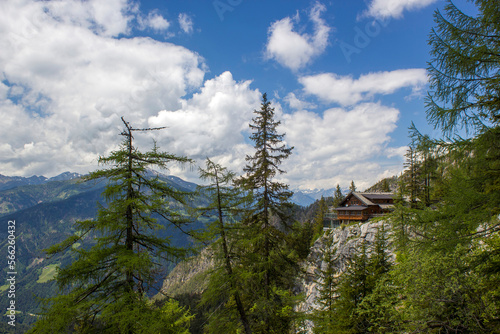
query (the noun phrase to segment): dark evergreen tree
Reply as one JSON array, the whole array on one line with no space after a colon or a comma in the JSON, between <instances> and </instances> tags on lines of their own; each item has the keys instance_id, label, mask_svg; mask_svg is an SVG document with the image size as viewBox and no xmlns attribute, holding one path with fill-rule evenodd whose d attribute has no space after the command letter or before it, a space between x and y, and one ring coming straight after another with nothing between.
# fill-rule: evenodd
<instances>
[{"instance_id":1,"label":"dark evergreen tree","mask_svg":"<svg viewBox=\"0 0 500 334\"><path fill-rule=\"evenodd\" d=\"M314 239L316 239L322 235L323 234L324 222L328 209L325 198L322 196L319 202L318 208L315 215L314 220Z\"/></svg>"},{"instance_id":2,"label":"dark evergreen tree","mask_svg":"<svg viewBox=\"0 0 500 334\"><path fill-rule=\"evenodd\" d=\"M86 247L72 248L75 258L74 262L58 271L57 282L63 294L49 300L49 307L31 332L38 333L177 333L186 333L190 317L188 311L179 307L177 302L168 299L163 308L157 308L148 301L145 293L154 282L157 271L165 261L177 261L187 254L187 250L170 245L169 237L160 238L156 232L163 227L156 219L161 216L171 225L180 228L186 223L175 204L184 204L187 194L174 189L156 177L151 177L147 167L166 168L172 163L190 163L189 159L159 151L155 144L151 152L142 153L133 146L133 132L156 130L152 129L135 129L122 118L125 128L121 135L125 137L119 150L99 159L100 164L111 165L111 167L90 173L85 179L90 180L105 178L108 184L103 194L108 206L101 206L96 220L76 222L77 233L60 244L53 246L46 252L50 255L67 249L77 242L85 244L86 239L93 238L96 243L90 248Z\"/></svg>"},{"instance_id":3,"label":"dark evergreen tree","mask_svg":"<svg viewBox=\"0 0 500 334\"><path fill-rule=\"evenodd\" d=\"M345 333L366 333L369 326L367 319L358 313L358 308L365 297L369 295L373 287L372 284L369 259L369 253L367 245L363 240L358 251L347 261L346 269L343 273L338 284L338 292L339 296L335 303L336 313L336 319L335 324L336 328L334 332Z\"/></svg>"},{"instance_id":4,"label":"dark evergreen tree","mask_svg":"<svg viewBox=\"0 0 500 334\"><path fill-rule=\"evenodd\" d=\"M381 187L381 191L384 192L391 192L391 191L388 179L386 178L384 179L383 179Z\"/></svg>"},{"instance_id":5,"label":"dark evergreen tree","mask_svg":"<svg viewBox=\"0 0 500 334\"><path fill-rule=\"evenodd\" d=\"M399 304L399 298L397 288L393 282L393 276L391 271L393 267L393 263L389 253L389 239L385 224L382 224L378 229L374 240L369 249L369 257L368 266L370 274L367 285L369 292L363 299L356 309L356 313L360 319L364 320L367 332L376 333L398 333L401 320L396 309Z\"/></svg>"},{"instance_id":6,"label":"dark evergreen tree","mask_svg":"<svg viewBox=\"0 0 500 334\"><path fill-rule=\"evenodd\" d=\"M338 295L334 301L333 306L336 318L333 322L336 326L333 332L346 333L366 333L386 327L387 323L381 319L379 315L395 313L394 306L395 295L388 296L392 300L387 304L379 293L384 292L393 292L387 284L386 275L391 270L392 264L388 251L388 236L383 224L377 232L373 243L369 247L365 240L361 243L359 248L347 262L346 269L340 276L336 291Z\"/></svg>"},{"instance_id":7,"label":"dark evergreen tree","mask_svg":"<svg viewBox=\"0 0 500 334\"><path fill-rule=\"evenodd\" d=\"M338 277L340 274L336 262L337 258L336 249L333 245L333 237L327 234L322 252L322 267L320 268L319 279L317 282L319 295L317 301L320 308L314 312L313 316L314 322L314 333L331 333L335 330L336 314L335 302L338 297Z\"/></svg>"},{"instance_id":8,"label":"dark evergreen tree","mask_svg":"<svg viewBox=\"0 0 500 334\"><path fill-rule=\"evenodd\" d=\"M333 206L334 208L338 207L344 198L342 191L339 184L337 184L336 189L334 195L333 202Z\"/></svg>"},{"instance_id":9,"label":"dark evergreen tree","mask_svg":"<svg viewBox=\"0 0 500 334\"><path fill-rule=\"evenodd\" d=\"M404 194L408 196L409 203L411 204L411 207L415 208L417 205L418 196L417 167L417 158L416 151L414 145L410 145L405 155L405 161L404 166L406 169L404 176L405 177L404 188Z\"/></svg>"},{"instance_id":10,"label":"dark evergreen tree","mask_svg":"<svg viewBox=\"0 0 500 334\"><path fill-rule=\"evenodd\" d=\"M244 170L245 174L237 180L237 184L245 190L253 194L255 204L249 217L244 221L246 242L238 245L243 256L243 265L247 271L248 292L247 299L251 301L250 318L253 333L283 333L287 331L293 318L293 299L291 293L294 278L297 273L297 266L295 260L290 257L292 248L289 244L290 236L287 232L291 224L289 214L292 206L289 201L292 195L286 184L276 181L274 177L285 172L280 168L281 163L291 155L292 148L288 148L283 141L284 135L276 132L280 122L274 120L274 109L264 93L260 110L253 111L256 115L249 127L254 131L250 137L254 142L255 152L253 156L245 157L248 163Z\"/></svg>"},{"instance_id":11,"label":"dark evergreen tree","mask_svg":"<svg viewBox=\"0 0 500 334\"><path fill-rule=\"evenodd\" d=\"M356 187L356 186L353 180L352 179L349 189L351 190L349 191L355 192L357 190Z\"/></svg>"}]
</instances>

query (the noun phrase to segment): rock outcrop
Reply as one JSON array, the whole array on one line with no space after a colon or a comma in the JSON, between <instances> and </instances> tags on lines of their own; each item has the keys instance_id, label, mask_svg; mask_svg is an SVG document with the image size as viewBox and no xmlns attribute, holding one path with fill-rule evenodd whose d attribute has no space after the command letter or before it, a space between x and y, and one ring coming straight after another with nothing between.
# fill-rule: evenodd
<instances>
[{"instance_id":1,"label":"rock outcrop","mask_svg":"<svg viewBox=\"0 0 500 334\"><path fill-rule=\"evenodd\" d=\"M359 248L362 242L366 242L368 246L374 242L376 234L380 227L386 223L383 221L377 221L338 227L332 230L327 230L314 244L307 259L303 264L303 268L306 273L299 281L296 291L305 294L305 301L298 306L298 311L309 313L318 308L317 300L319 295L318 286L318 281L320 278L320 270L325 269L326 265L323 260L323 250L326 246L328 237L333 239L332 247L337 249L336 254L337 256L334 265L342 273L346 268L347 262ZM211 248L206 248L199 255L177 265L164 281L161 293L174 297L177 295L185 293L201 293L206 287L210 273L214 266L213 254ZM309 322L304 329L309 333L312 333L313 324Z\"/></svg>"},{"instance_id":2,"label":"rock outcrop","mask_svg":"<svg viewBox=\"0 0 500 334\"><path fill-rule=\"evenodd\" d=\"M165 295L173 297L183 293L201 293L206 287L209 275L214 266L213 251L209 247L202 250L200 254L178 264L166 278L163 283L162 287L157 297L161 297L161 295Z\"/></svg>"},{"instance_id":3,"label":"rock outcrop","mask_svg":"<svg viewBox=\"0 0 500 334\"><path fill-rule=\"evenodd\" d=\"M299 281L298 291L305 294L305 301L298 306L298 311L309 313L315 310L319 306L317 302L319 294L318 287L318 283L320 279L320 270L326 268L326 264L323 260L322 255L327 243L327 238L332 238L333 242L331 247L336 248L336 259L333 265L341 272L345 271L347 262L359 248L362 242L366 242L368 246L374 242L376 233L380 227L386 223L383 221L379 221L338 227L332 230L327 230L324 235L316 240L306 261L303 265L306 275ZM308 333L312 333L312 323L308 322L305 329Z\"/></svg>"}]
</instances>

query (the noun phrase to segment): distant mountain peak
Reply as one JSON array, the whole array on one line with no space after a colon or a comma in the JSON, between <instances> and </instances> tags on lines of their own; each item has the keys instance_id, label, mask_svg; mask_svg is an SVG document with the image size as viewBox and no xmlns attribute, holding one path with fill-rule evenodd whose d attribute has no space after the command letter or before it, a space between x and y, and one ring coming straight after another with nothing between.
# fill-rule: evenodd
<instances>
[{"instance_id":1,"label":"distant mountain peak","mask_svg":"<svg viewBox=\"0 0 500 334\"><path fill-rule=\"evenodd\" d=\"M10 176L0 175L0 191L5 190L12 189L21 186L34 185L38 185L43 184L47 182L58 181L66 181L78 178L83 176L77 173L65 172L53 177L49 178L43 176L39 176L35 175L28 177L14 176Z\"/></svg>"},{"instance_id":2,"label":"distant mountain peak","mask_svg":"<svg viewBox=\"0 0 500 334\"><path fill-rule=\"evenodd\" d=\"M81 174L67 171L51 178L47 179L47 182L56 181L65 181L74 179L79 178L82 176Z\"/></svg>"}]
</instances>

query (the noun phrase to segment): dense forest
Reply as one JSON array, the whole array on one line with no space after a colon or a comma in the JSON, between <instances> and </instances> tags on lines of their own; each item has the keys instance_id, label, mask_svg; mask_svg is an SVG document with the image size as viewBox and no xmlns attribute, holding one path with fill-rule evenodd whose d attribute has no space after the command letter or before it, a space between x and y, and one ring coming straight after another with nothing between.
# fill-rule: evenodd
<instances>
[{"instance_id":1,"label":"dense forest","mask_svg":"<svg viewBox=\"0 0 500 334\"><path fill-rule=\"evenodd\" d=\"M411 126L404 173L396 179L397 205L377 233L373 243L359 247L342 272L332 264L322 268L317 280L320 287L319 308L313 312L300 312L297 306L304 298L295 288L303 272L301 266L315 240L323 234L323 218L328 208L342 200L339 186L334 198L322 199L308 209L300 209L290 203L292 192L278 177L285 172L280 166L294 151L284 143L285 134L279 133L273 107L265 94L250 123L254 153L246 157L246 166L242 172L231 171L209 159L199 173L206 184L194 192L177 189L147 171L167 169L174 164L192 164L191 158L162 152L156 145L148 152L141 152L134 145L134 137L150 131L169 131L162 128L136 129L123 118L122 144L119 149L98 161L104 167L84 177L87 181L108 180L104 191L105 205L99 205L97 218L77 222L78 230L71 237L45 250L51 256L70 250L73 260L60 267L55 281L61 293L46 300L38 320L28 333L298 333L306 331L305 323L312 323L314 333L500 333L500 63L500 7L497 0L477 0L477 17L466 16L450 1L443 12L435 12L435 27L428 38L431 50L428 72L430 83L426 104L428 121L443 134L440 138L431 138ZM214 265L203 293L194 296L150 298L157 274L164 267L190 257L206 246L212 248ZM193 247L181 247L172 243L169 235L158 230L178 230L189 236ZM333 263L337 255L334 247L324 247L323 262ZM210 223L200 231L189 228L193 221L208 217ZM383 189L390 189L389 179L378 185ZM203 196L203 203L193 201L193 196ZM85 247L90 235L93 242Z\"/></svg>"}]
</instances>

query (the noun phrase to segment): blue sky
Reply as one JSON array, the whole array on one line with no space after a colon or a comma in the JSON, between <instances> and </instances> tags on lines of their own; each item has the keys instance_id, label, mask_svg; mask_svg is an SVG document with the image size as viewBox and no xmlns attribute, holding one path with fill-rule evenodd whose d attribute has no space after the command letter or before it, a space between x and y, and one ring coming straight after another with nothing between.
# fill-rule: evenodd
<instances>
[{"instance_id":1,"label":"blue sky","mask_svg":"<svg viewBox=\"0 0 500 334\"><path fill-rule=\"evenodd\" d=\"M414 122L422 132L437 135L426 123L424 98L427 90L426 66L430 59L427 38L433 25L433 12L445 5L443 0L288 1L211 0L205 1L183 0L174 1L80 0L39 1L19 0L0 2L0 112L4 129L0 134L0 173L6 175L55 175L65 171L86 172L97 168L97 157L118 148L122 115L136 127L167 126L166 130L153 134L137 135L137 145L146 150L155 139L162 150L194 158L200 166L207 156L239 173L245 164L244 156L253 152L247 127L264 91L271 98L288 144L295 147L292 156L283 166L287 173L281 177L295 189L330 188L338 184L345 188L353 179L361 190L381 179L401 172L410 123ZM197 182L196 168L172 166L169 173ZM467 1L454 2L466 12L474 10Z\"/></svg>"}]
</instances>

